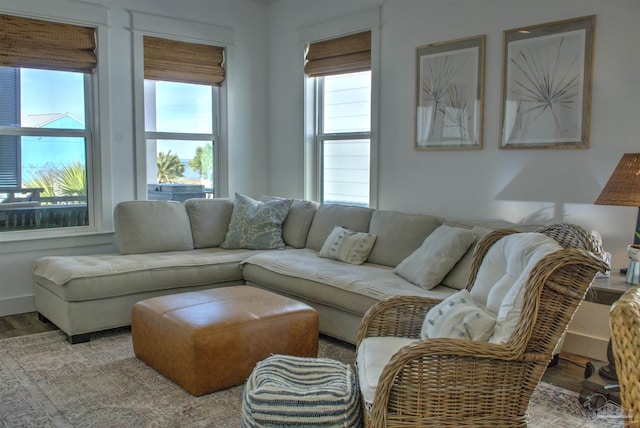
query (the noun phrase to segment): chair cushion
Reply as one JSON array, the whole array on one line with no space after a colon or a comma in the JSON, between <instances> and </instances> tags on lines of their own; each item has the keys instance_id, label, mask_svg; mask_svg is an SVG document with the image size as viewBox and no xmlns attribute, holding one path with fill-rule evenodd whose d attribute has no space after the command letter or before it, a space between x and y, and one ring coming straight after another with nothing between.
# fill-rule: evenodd
<instances>
[{"instance_id":1,"label":"chair cushion","mask_svg":"<svg viewBox=\"0 0 640 428\"><path fill-rule=\"evenodd\" d=\"M489 338L489 343L506 343L514 332L521 314L526 282L533 267L545 256L562 248L555 240L541 233L516 233L502 238L492 245L485 256L480 267L470 293L475 302L485 307L490 311L497 314L497 320L493 335Z\"/></svg>"},{"instance_id":2,"label":"chair cushion","mask_svg":"<svg viewBox=\"0 0 640 428\"><path fill-rule=\"evenodd\" d=\"M360 344L356 358L360 389L364 402L372 403L379 378L385 366L399 349L408 344L415 341L414 339L399 337L366 337Z\"/></svg>"}]
</instances>

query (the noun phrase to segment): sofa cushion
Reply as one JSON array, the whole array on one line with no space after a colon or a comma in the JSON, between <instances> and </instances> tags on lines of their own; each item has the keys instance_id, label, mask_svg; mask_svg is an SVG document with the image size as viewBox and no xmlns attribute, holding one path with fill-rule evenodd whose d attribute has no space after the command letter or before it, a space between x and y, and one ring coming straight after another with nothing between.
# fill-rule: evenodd
<instances>
[{"instance_id":1,"label":"sofa cushion","mask_svg":"<svg viewBox=\"0 0 640 428\"><path fill-rule=\"evenodd\" d=\"M118 254L105 254L85 256L48 256L37 259L34 264L33 275L35 282L67 302L80 302L99 299L109 299L121 296L165 290L217 284L243 284L243 277L239 262L258 252L254 250L224 250L219 247L186 251L173 251L151 254L134 254L125 256Z\"/></svg>"},{"instance_id":2,"label":"sofa cushion","mask_svg":"<svg viewBox=\"0 0 640 428\"><path fill-rule=\"evenodd\" d=\"M236 193L234 207L225 240L219 247L230 249L244 248L251 249L280 249L285 247L282 237L282 224L286 217L292 204L293 199L274 199L263 202L255 200L242 194Z\"/></svg>"},{"instance_id":3,"label":"sofa cushion","mask_svg":"<svg viewBox=\"0 0 640 428\"><path fill-rule=\"evenodd\" d=\"M502 238L492 245L485 255L480 266L470 293L475 301L497 315L497 322L489 342L494 343L506 343L509 339L517 326L522 309L526 283L532 269L544 256L562 248L555 240L541 233L515 233Z\"/></svg>"},{"instance_id":4,"label":"sofa cushion","mask_svg":"<svg viewBox=\"0 0 640 428\"><path fill-rule=\"evenodd\" d=\"M493 230L479 226L475 226L471 230L475 237L475 241L471 245L464 255L449 272L441 282L442 284L455 289L461 290L466 288L469 283L474 251L479 240L492 231Z\"/></svg>"},{"instance_id":5,"label":"sofa cushion","mask_svg":"<svg viewBox=\"0 0 640 428\"><path fill-rule=\"evenodd\" d=\"M285 245L297 248L305 248L307 237L311 223L320 204L316 202L307 200L294 199L286 218L282 224L282 237ZM265 201L276 199L285 199L277 196L260 196L256 200Z\"/></svg>"},{"instance_id":6,"label":"sofa cushion","mask_svg":"<svg viewBox=\"0 0 640 428\"><path fill-rule=\"evenodd\" d=\"M234 205L234 201L229 198L217 198L213 199L195 198L184 202L190 221L192 234L195 248L207 248L220 246L224 242L229 225Z\"/></svg>"},{"instance_id":7,"label":"sofa cushion","mask_svg":"<svg viewBox=\"0 0 640 428\"><path fill-rule=\"evenodd\" d=\"M336 226L327 238L320 251L318 256L333 259L352 264L359 265L365 262L376 240L376 236L365 232L354 232L339 226Z\"/></svg>"},{"instance_id":8,"label":"sofa cushion","mask_svg":"<svg viewBox=\"0 0 640 428\"><path fill-rule=\"evenodd\" d=\"M317 252L310 249L286 249L278 252L270 251L260 252L242 262L244 276L247 281L285 292L292 295L302 296L307 299L362 315L375 303L379 300L398 295L423 296L441 300L457 291L447 287L439 286L429 290L419 288L393 273L391 267L366 263L357 266L330 259L318 257ZM341 290L354 297L348 298ZM319 287L320 284L326 284L331 287Z\"/></svg>"},{"instance_id":9,"label":"sofa cushion","mask_svg":"<svg viewBox=\"0 0 640 428\"><path fill-rule=\"evenodd\" d=\"M394 269L394 273L423 288L428 289L437 286L464 254L475 239L475 235L470 230L442 225L427 237L421 246L405 259Z\"/></svg>"},{"instance_id":10,"label":"sofa cushion","mask_svg":"<svg viewBox=\"0 0 640 428\"><path fill-rule=\"evenodd\" d=\"M289 246L300 249L305 247L309 230L319 205L317 202L305 200L295 200L290 208L287 216L282 225L282 235L284 243Z\"/></svg>"},{"instance_id":11,"label":"sofa cushion","mask_svg":"<svg viewBox=\"0 0 640 428\"><path fill-rule=\"evenodd\" d=\"M375 210L372 214L368 232L377 235L375 244L368 258L368 262L394 267L407 257L420 246L429 234L442 224L442 219L430 215L412 214L390 211Z\"/></svg>"},{"instance_id":12,"label":"sofa cushion","mask_svg":"<svg viewBox=\"0 0 640 428\"><path fill-rule=\"evenodd\" d=\"M373 210L369 208L334 204L325 204L318 207L310 227L306 243L306 247L314 250L319 251L327 238L335 226L340 226L355 232L368 232L369 223Z\"/></svg>"},{"instance_id":13,"label":"sofa cushion","mask_svg":"<svg viewBox=\"0 0 640 428\"><path fill-rule=\"evenodd\" d=\"M133 254L187 250L194 249L189 217L183 203L172 201L125 201L116 205L114 212L115 237L121 254Z\"/></svg>"},{"instance_id":14,"label":"sofa cushion","mask_svg":"<svg viewBox=\"0 0 640 428\"><path fill-rule=\"evenodd\" d=\"M464 289L452 295L430 309L425 317L420 335L422 339L433 338L451 338L482 341L487 341L492 334L496 321L496 315L491 313L476 303L471 296L468 290Z\"/></svg>"}]
</instances>

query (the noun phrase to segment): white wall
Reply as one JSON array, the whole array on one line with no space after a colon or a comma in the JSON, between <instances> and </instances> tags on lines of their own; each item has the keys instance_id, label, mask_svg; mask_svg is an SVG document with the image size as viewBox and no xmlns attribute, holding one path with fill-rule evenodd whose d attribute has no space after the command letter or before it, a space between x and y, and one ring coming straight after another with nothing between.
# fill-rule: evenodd
<instances>
[{"instance_id":1,"label":"white wall","mask_svg":"<svg viewBox=\"0 0 640 428\"><path fill-rule=\"evenodd\" d=\"M380 94L378 208L436 214L448 217L501 218L514 222L572 222L601 232L605 248L613 253L613 267L628 265L625 247L632 240L637 208L597 206L593 203L623 153L640 151L638 103L640 96L640 46L636 28L640 15L640 3L634 0L546 0L526 1L504 0L392 0L385 1L280 0L271 5L270 48L270 181L272 194L303 195L302 49L298 42L299 28L347 15L356 11L381 5ZM502 46L503 30L596 14L590 149L584 150L499 150ZM418 46L472 36L487 34L483 150L418 152L413 149L414 128L415 50ZM601 315L609 310L605 305L594 305Z\"/></svg>"},{"instance_id":2,"label":"white wall","mask_svg":"<svg viewBox=\"0 0 640 428\"><path fill-rule=\"evenodd\" d=\"M108 8L110 21L109 38L109 93L100 95L110 99L110 123L101 125L108 127L111 140L103 143L108 145L110 155L112 204L134 198L135 181L132 63L132 48L130 10L174 18L203 22L233 28L232 56L228 68L227 88L228 96L228 152L229 162L228 191L232 196L235 191L251 194L267 194L267 155L268 129L267 98L268 86L266 69L268 44L267 2L255 0L218 0L214 1L194 0L94 0L90 3ZM16 242L0 242L0 316L34 310L31 267L37 257L48 255L92 254L116 251L112 237L112 229L105 233L79 237L42 239ZM47 0L22 0L19 4L26 14L39 12ZM70 0L70 4L87 4ZM0 3L0 10L8 5Z\"/></svg>"}]
</instances>

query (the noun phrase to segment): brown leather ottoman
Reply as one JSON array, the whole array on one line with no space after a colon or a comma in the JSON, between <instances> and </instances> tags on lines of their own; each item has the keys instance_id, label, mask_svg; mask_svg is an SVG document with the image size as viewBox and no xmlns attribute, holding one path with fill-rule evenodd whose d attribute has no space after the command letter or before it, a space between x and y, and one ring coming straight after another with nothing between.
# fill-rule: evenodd
<instances>
[{"instance_id":1,"label":"brown leather ottoman","mask_svg":"<svg viewBox=\"0 0 640 428\"><path fill-rule=\"evenodd\" d=\"M147 299L135 304L132 310L132 338L135 355L146 363L193 395L198 396L244 383L258 362L273 354L282 354L306 357L317 357L318 339L318 314L314 309L303 303L262 289L248 286L233 286L164 296Z\"/></svg>"}]
</instances>

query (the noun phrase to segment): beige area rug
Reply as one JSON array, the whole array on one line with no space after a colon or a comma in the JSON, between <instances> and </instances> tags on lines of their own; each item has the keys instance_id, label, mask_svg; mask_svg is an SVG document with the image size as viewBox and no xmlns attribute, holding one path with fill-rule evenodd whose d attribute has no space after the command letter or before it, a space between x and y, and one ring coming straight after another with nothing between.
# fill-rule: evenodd
<instances>
[{"instance_id":1,"label":"beige area rug","mask_svg":"<svg viewBox=\"0 0 640 428\"><path fill-rule=\"evenodd\" d=\"M89 343L69 345L61 332L55 331L9 339L0 340L0 426L5 427L221 427L240 427L240 417L242 386L199 397L193 397L140 361L133 354L130 332L125 328L95 335ZM577 394L542 382L535 392L529 409L532 427L609 427L622 426L619 409L612 405L597 413L584 409L578 402ZM347 362L353 361L354 350L352 346L322 337L318 355Z\"/></svg>"}]
</instances>

